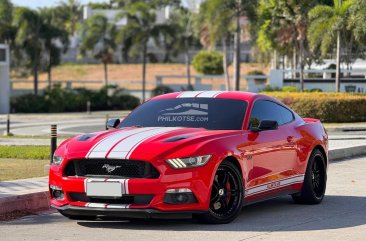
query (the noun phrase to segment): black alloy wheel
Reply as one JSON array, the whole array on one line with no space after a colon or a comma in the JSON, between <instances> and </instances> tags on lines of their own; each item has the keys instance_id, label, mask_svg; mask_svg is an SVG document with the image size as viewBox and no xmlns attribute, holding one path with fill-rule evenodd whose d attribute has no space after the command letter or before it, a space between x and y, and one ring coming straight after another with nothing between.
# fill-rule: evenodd
<instances>
[{"instance_id":1,"label":"black alloy wheel","mask_svg":"<svg viewBox=\"0 0 366 241\"><path fill-rule=\"evenodd\" d=\"M322 198L322 197L324 194L325 189L325 185L324 178L325 178L323 165L321 159L318 159L314 161L312 166L311 177L313 189L314 193L317 198Z\"/></svg>"},{"instance_id":2,"label":"black alloy wheel","mask_svg":"<svg viewBox=\"0 0 366 241\"><path fill-rule=\"evenodd\" d=\"M235 165L228 161L223 161L219 167L214 177L211 194L210 201L209 209L207 213L200 216L199 219L206 223L210 223L219 224L228 223L235 219L239 214L241 210L243 203L243 198L244 192L242 178L240 173Z\"/></svg>"},{"instance_id":3,"label":"black alloy wheel","mask_svg":"<svg viewBox=\"0 0 366 241\"><path fill-rule=\"evenodd\" d=\"M292 197L295 203L304 204L317 204L321 202L324 198L326 189L327 173L325 163L325 159L322 153L318 150L314 150L312 154L309 159L307 168L302 189L299 193L293 194Z\"/></svg>"}]
</instances>

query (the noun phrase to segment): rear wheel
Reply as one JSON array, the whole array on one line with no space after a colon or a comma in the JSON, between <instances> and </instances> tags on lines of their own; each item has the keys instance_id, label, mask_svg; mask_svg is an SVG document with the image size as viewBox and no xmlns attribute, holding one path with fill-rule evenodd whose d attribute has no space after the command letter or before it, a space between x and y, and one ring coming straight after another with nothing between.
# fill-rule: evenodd
<instances>
[{"instance_id":1,"label":"rear wheel","mask_svg":"<svg viewBox=\"0 0 366 241\"><path fill-rule=\"evenodd\" d=\"M208 212L199 216L198 215L199 220L206 223L221 224L228 223L234 220L239 214L241 210L243 203L243 198L244 192L242 179L241 175L239 171L235 165L228 161L223 161L219 167L214 177L210 200L210 204Z\"/></svg>"},{"instance_id":2,"label":"rear wheel","mask_svg":"<svg viewBox=\"0 0 366 241\"><path fill-rule=\"evenodd\" d=\"M326 187L327 175L325 164L325 158L319 150L315 150L310 157L305 175L303 186L301 192L296 194L293 194L292 197L295 203L306 204L316 204L320 203L323 199L325 194Z\"/></svg>"}]
</instances>

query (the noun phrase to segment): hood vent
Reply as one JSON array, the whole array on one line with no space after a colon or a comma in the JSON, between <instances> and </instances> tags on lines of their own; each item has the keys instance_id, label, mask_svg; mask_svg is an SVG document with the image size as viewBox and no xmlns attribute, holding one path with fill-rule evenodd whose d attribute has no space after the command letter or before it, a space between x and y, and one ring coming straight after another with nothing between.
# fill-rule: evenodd
<instances>
[{"instance_id":1,"label":"hood vent","mask_svg":"<svg viewBox=\"0 0 366 241\"><path fill-rule=\"evenodd\" d=\"M96 135L94 134L87 134L80 136L78 139L78 141L86 141L92 137Z\"/></svg>"},{"instance_id":2,"label":"hood vent","mask_svg":"<svg viewBox=\"0 0 366 241\"><path fill-rule=\"evenodd\" d=\"M166 140L163 142L174 142L182 140L189 138L191 137L189 136L176 136L178 137L174 137Z\"/></svg>"}]
</instances>

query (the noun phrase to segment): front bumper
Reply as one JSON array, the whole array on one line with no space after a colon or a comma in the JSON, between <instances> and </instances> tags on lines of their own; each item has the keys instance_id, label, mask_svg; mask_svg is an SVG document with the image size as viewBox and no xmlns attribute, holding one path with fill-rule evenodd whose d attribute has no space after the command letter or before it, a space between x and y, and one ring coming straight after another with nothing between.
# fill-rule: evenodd
<instances>
[{"instance_id":1,"label":"front bumper","mask_svg":"<svg viewBox=\"0 0 366 241\"><path fill-rule=\"evenodd\" d=\"M153 209L111 209L97 208L79 207L67 205L61 207L50 205L54 208L60 211L65 215L82 216L98 216L105 217L128 218L139 218L148 219L152 218L153 219L176 219L191 218L193 214L201 214L205 211L196 211L198 210L176 212L172 211L166 212Z\"/></svg>"},{"instance_id":2,"label":"front bumper","mask_svg":"<svg viewBox=\"0 0 366 241\"><path fill-rule=\"evenodd\" d=\"M64 193L64 200L57 200L53 197L51 191L51 205L56 208L68 212L75 213L84 212L95 215L104 215L115 214L125 216L135 215L145 217L155 216L161 212L168 213L185 212L191 213L196 212L207 211L209 207L210 194L213 176L216 166L215 161L212 160L203 167L180 170L176 170L161 164L158 168L161 174L159 178L153 179L130 179L124 182L126 185L126 197L131 196L148 195L152 196L151 201L143 204L135 203L120 203L124 208L113 209L118 203L114 200L111 202L100 200L96 203L90 201L74 200L72 194L78 194L85 195L87 178L81 177L68 177L62 175L62 167L52 165L50 169L49 185L60 187ZM172 189L190 189L194 195L196 202L183 204L173 204L166 201L166 191Z\"/></svg>"}]
</instances>

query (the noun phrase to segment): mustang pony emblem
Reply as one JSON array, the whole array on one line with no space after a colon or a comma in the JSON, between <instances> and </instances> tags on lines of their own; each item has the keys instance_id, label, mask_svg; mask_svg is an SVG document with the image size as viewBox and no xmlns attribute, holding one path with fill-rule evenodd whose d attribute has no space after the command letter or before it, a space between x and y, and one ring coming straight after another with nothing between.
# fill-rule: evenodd
<instances>
[{"instance_id":1,"label":"mustang pony emblem","mask_svg":"<svg viewBox=\"0 0 366 241\"><path fill-rule=\"evenodd\" d=\"M117 168L121 168L121 166L113 166L108 164L104 164L102 167L104 170L105 168L107 172L110 173L117 169Z\"/></svg>"}]
</instances>

